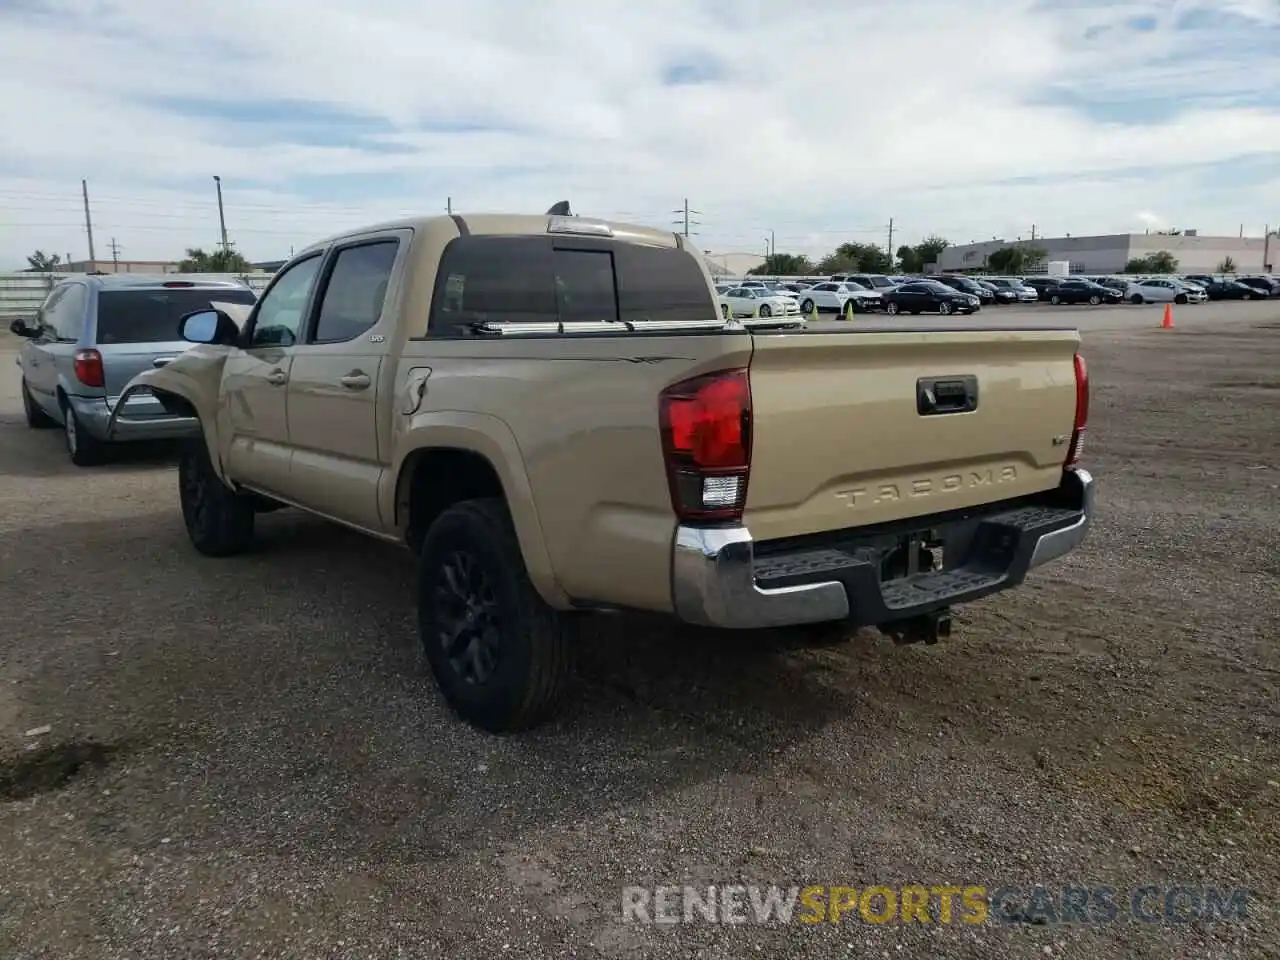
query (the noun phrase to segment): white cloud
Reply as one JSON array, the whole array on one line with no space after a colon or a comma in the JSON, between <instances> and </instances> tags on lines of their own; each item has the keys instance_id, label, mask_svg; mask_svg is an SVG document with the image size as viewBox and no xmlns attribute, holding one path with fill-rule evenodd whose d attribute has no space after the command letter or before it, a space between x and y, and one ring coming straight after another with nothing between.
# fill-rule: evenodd
<instances>
[{"instance_id":1,"label":"white cloud","mask_svg":"<svg viewBox=\"0 0 1280 960\"><path fill-rule=\"evenodd\" d=\"M1261 231L1266 215L1280 216L1275 188L1280 167L1280 4L1269 0L1136 0L1052 5L1031 0L794 1L783 14L757 0L655 0L634 4L560 0L450 4L386 0L362 6L295 0L26 2L0 13L0 127L9 135L0 159L0 264L17 264L35 247L84 256L78 179L91 181L99 256L114 236L128 258L164 258L217 239L213 173L223 176L230 233L245 253L266 259L345 227L395 214L439 210L451 194L458 209L540 209L567 196L579 211L665 224L686 195L696 209L702 246L757 251L772 229L779 248L820 252L845 239L882 242L893 216L896 243L937 231L958 242L1000 235L1112 232L1171 222L1209 232ZM237 106L261 113L282 101L304 102L307 109L248 127L230 121ZM716 82L666 87L663 74L680 65L721 73ZM354 126L295 122L320 110L369 118ZM212 100L225 104L218 112L193 109Z\"/></svg>"}]
</instances>

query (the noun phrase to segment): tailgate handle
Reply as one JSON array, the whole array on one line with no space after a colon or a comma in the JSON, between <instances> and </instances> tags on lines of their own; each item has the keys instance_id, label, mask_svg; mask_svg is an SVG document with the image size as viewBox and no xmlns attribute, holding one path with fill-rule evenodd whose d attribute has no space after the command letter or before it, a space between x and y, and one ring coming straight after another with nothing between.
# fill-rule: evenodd
<instances>
[{"instance_id":1,"label":"tailgate handle","mask_svg":"<svg viewBox=\"0 0 1280 960\"><path fill-rule=\"evenodd\" d=\"M923 416L971 412L978 408L978 382L975 375L943 377L922 378L917 381L917 408L919 415Z\"/></svg>"}]
</instances>

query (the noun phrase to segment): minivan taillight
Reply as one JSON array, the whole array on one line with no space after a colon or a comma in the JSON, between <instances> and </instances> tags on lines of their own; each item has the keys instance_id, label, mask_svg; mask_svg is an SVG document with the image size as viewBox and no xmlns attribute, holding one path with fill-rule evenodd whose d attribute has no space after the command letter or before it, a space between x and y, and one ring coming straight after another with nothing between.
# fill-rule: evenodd
<instances>
[{"instance_id":1,"label":"minivan taillight","mask_svg":"<svg viewBox=\"0 0 1280 960\"><path fill-rule=\"evenodd\" d=\"M1076 465L1081 459L1084 432L1087 426L1089 410L1089 385L1086 365L1082 356L1078 352L1074 357L1074 368L1076 391L1076 403L1073 430L1064 466L1069 467Z\"/></svg>"},{"instance_id":2,"label":"minivan taillight","mask_svg":"<svg viewBox=\"0 0 1280 960\"><path fill-rule=\"evenodd\" d=\"M105 382L102 359L100 353L94 349L82 349L75 352L73 358L73 364L75 376L82 384L92 387L103 387Z\"/></svg>"},{"instance_id":3,"label":"minivan taillight","mask_svg":"<svg viewBox=\"0 0 1280 960\"><path fill-rule=\"evenodd\" d=\"M735 521L741 518L745 500L750 462L751 426L751 400L747 369L735 369L696 377L668 387L660 394L659 411L661 437L673 509L680 521Z\"/></svg>"}]
</instances>

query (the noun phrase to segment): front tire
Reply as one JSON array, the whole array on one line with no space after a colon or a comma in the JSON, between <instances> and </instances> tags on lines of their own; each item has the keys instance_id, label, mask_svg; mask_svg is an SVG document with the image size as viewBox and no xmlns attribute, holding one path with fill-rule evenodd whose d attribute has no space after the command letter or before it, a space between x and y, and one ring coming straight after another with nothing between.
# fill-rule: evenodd
<instances>
[{"instance_id":1,"label":"front tire","mask_svg":"<svg viewBox=\"0 0 1280 960\"><path fill-rule=\"evenodd\" d=\"M20 385L21 395L26 422L29 428L36 429L48 429L58 426L57 422L41 408L31 395L24 379Z\"/></svg>"},{"instance_id":2,"label":"front tire","mask_svg":"<svg viewBox=\"0 0 1280 960\"><path fill-rule=\"evenodd\" d=\"M571 660L572 646L571 617L548 606L530 581L506 505L500 499L480 499L461 502L444 511L428 529L419 558L418 579L419 629L424 652L447 704L465 721L494 734L530 729L549 718L557 710L572 675Z\"/></svg>"},{"instance_id":3,"label":"front tire","mask_svg":"<svg viewBox=\"0 0 1280 960\"><path fill-rule=\"evenodd\" d=\"M197 551L207 556L224 557L243 552L251 544L254 526L254 501L249 497L240 495L226 485L214 470L205 441L201 438L186 442L179 463L179 493L183 517L190 540Z\"/></svg>"},{"instance_id":4,"label":"front tire","mask_svg":"<svg viewBox=\"0 0 1280 960\"><path fill-rule=\"evenodd\" d=\"M1089 304L1096 306L1101 303L1101 298L1096 295L1092 295L1089 299Z\"/></svg>"},{"instance_id":5,"label":"front tire","mask_svg":"<svg viewBox=\"0 0 1280 960\"><path fill-rule=\"evenodd\" d=\"M768 318L772 316L772 307L768 304L761 304L758 311L760 318Z\"/></svg>"},{"instance_id":6,"label":"front tire","mask_svg":"<svg viewBox=\"0 0 1280 960\"><path fill-rule=\"evenodd\" d=\"M938 304L938 313L941 315L948 315L952 313L952 307L950 303L943 301Z\"/></svg>"},{"instance_id":7,"label":"front tire","mask_svg":"<svg viewBox=\"0 0 1280 960\"><path fill-rule=\"evenodd\" d=\"M1174 303L1180 305L1188 303L1188 297L1184 294L1177 294L1174 299Z\"/></svg>"},{"instance_id":8,"label":"front tire","mask_svg":"<svg viewBox=\"0 0 1280 960\"><path fill-rule=\"evenodd\" d=\"M896 316L900 311L900 307L898 303L890 301L885 308L887 315Z\"/></svg>"},{"instance_id":9,"label":"front tire","mask_svg":"<svg viewBox=\"0 0 1280 960\"><path fill-rule=\"evenodd\" d=\"M1135 294L1130 298L1130 302L1135 305L1141 305L1145 302L1143 297L1139 294Z\"/></svg>"},{"instance_id":10,"label":"front tire","mask_svg":"<svg viewBox=\"0 0 1280 960\"><path fill-rule=\"evenodd\" d=\"M731 315L730 308L727 304L721 304L720 308L723 319L727 320L731 319Z\"/></svg>"}]
</instances>

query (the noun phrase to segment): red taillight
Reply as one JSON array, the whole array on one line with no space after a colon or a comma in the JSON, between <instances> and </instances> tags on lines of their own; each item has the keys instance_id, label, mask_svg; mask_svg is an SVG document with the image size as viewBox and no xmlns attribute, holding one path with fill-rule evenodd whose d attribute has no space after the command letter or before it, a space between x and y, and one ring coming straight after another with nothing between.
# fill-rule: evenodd
<instances>
[{"instance_id":1,"label":"red taillight","mask_svg":"<svg viewBox=\"0 0 1280 960\"><path fill-rule=\"evenodd\" d=\"M1070 444L1064 466L1070 467L1078 463L1081 458L1083 442L1083 434L1087 426L1089 410L1089 385L1086 365L1082 356L1078 352L1074 357L1074 367L1076 390L1076 403L1074 424Z\"/></svg>"},{"instance_id":2,"label":"red taillight","mask_svg":"<svg viewBox=\"0 0 1280 960\"><path fill-rule=\"evenodd\" d=\"M105 382L101 355L97 350L91 349L76 350L73 359L75 377L83 384L92 387L103 387Z\"/></svg>"},{"instance_id":3,"label":"red taillight","mask_svg":"<svg viewBox=\"0 0 1280 960\"><path fill-rule=\"evenodd\" d=\"M673 508L680 521L740 520L745 500L750 458L751 424L751 400L747 370L739 369L701 376L671 386L662 392L659 405L660 427Z\"/></svg>"}]
</instances>

